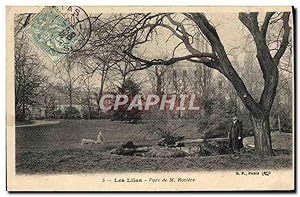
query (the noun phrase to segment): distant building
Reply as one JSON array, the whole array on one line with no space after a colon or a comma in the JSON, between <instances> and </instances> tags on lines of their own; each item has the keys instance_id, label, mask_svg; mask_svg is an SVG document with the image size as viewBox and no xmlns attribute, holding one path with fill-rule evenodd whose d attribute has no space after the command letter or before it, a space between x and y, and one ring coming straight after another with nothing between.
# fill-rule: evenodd
<instances>
[{"instance_id":1,"label":"distant building","mask_svg":"<svg viewBox=\"0 0 300 197\"><path fill-rule=\"evenodd\" d=\"M68 107L69 109L70 105L70 100L68 95L68 91L64 88L62 84L59 84L55 85L51 85L48 87L46 92L42 95L41 95L39 99L40 100L40 104L35 106L30 109L31 115L33 119L38 119L49 118L48 116L48 112L52 110L52 111L61 110L61 112L65 112ZM78 91L78 90L71 93L73 94L72 101L72 107L76 108L80 113L83 113L83 110L87 110L89 106L94 110L95 110L97 105L95 96L93 92L90 93L90 98L88 99L87 93L83 91Z\"/></svg>"}]
</instances>

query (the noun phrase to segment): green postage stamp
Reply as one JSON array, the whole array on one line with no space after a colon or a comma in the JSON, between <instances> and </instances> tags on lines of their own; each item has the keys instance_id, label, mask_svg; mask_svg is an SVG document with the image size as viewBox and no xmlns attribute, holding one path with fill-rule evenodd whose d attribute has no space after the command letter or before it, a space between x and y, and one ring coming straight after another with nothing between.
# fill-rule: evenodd
<instances>
[{"instance_id":1,"label":"green postage stamp","mask_svg":"<svg viewBox=\"0 0 300 197\"><path fill-rule=\"evenodd\" d=\"M72 26L68 20L64 18L60 12L54 7L47 7L35 17L25 30L25 31L33 41L54 63L58 63L63 57L76 49L83 41L83 39L79 32Z\"/></svg>"}]
</instances>

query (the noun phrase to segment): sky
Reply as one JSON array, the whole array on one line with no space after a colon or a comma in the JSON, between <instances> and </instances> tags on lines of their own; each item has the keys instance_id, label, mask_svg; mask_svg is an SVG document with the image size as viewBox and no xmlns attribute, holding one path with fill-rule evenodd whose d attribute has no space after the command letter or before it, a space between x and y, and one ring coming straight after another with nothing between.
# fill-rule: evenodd
<instances>
[{"instance_id":1,"label":"sky","mask_svg":"<svg viewBox=\"0 0 300 197\"><path fill-rule=\"evenodd\" d=\"M227 12L213 12L205 13L207 17L216 27L216 29L225 48L227 52L228 51L233 48L238 47L245 46L246 42L245 35L249 34L247 30L238 19L238 12L234 11L229 11ZM161 58L165 56L170 57L172 53L173 48L179 43L179 39L173 36L166 44L166 41L170 34L170 31L160 27L159 34L156 40L143 46L139 48L139 52L144 52L148 57L157 58ZM184 45L181 45L176 52L176 56L180 56L184 55L189 54L186 49ZM243 49L239 48L236 52L236 57L239 62L243 62ZM54 65L49 58L43 57L44 55L40 53L40 56L48 66L50 68ZM94 80L98 87L99 85L100 75L95 75ZM264 13L261 13L259 18L264 17ZM57 80L56 76L52 76L53 80ZM230 55L229 58L233 58ZM57 66L61 66L58 63ZM107 17L107 14L104 15Z\"/></svg>"},{"instance_id":2,"label":"sky","mask_svg":"<svg viewBox=\"0 0 300 197\"><path fill-rule=\"evenodd\" d=\"M229 51L237 47L246 46L246 41L245 36L249 33L247 29L241 23L238 18L238 12L228 12L224 13L216 12L210 12L206 14L207 18L214 24L221 40L226 50ZM177 37L174 36L166 42L166 41L171 33L170 31L164 28L160 28L158 32L159 34L157 37L156 41L149 43L145 44L140 47L139 52L144 52L145 56L150 57L154 57L156 58L165 56L170 57L172 56L172 52L174 48L180 41ZM190 54L185 48L183 44L176 50L176 56L181 56L185 55ZM239 48L234 50L236 57L239 62L243 62L243 49ZM228 58L232 58L231 56Z\"/></svg>"}]
</instances>

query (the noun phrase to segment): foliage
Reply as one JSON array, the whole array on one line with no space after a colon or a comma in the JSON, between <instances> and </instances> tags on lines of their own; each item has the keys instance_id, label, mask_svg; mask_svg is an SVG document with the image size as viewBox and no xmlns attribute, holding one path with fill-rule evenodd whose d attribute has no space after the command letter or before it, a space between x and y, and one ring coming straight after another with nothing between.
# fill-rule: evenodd
<instances>
[{"instance_id":1,"label":"foliage","mask_svg":"<svg viewBox=\"0 0 300 197\"><path fill-rule=\"evenodd\" d=\"M62 119L63 117L63 113L59 108L57 111L56 109L50 117L51 118L58 119Z\"/></svg>"},{"instance_id":2,"label":"foliage","mask_svg":"<svg viewBox=\"0 0 300 197\"><path fill-rule=\"evenodd\" d=\"M45 118L50 118L55 117L56 113L55 115L56 107L54 100L54 99L51 98L47 103L45 100L44 104L46 109L45 110ZM46 101L46 98L45 99Z\"/></svg>"},{"instance_id":3,"label":"foliage","mask_svg":"<svg viewBox=\"0 0 300 197\"><path fill-rule=\"evenodd\" d=\"M66 108L66 109L64 113L64 119L79 119L81 118L81 114L80 114L79 110L74 107L70 107Z\"/></svg>"},{"instance_id":4,"label":"foliage","mask_svg":"<svg viewBox=\"0 0 300 197\"><path fill-rule=\"evenodd\" d=\"M232 117L236 112L236 108L234 106L232 102L224 102L223 98L217 97L212 97L211 99L207 99L206 102L206 109L210 109L204 113L204 116L200 116L198 122L197 126L199 131L204 133L204 139L210 138L221 137L226 137L231 125L231 121Z\"/></svg>"},{"instance_id":5,"label":"foliage","mask_svg":"<svg viewBox=\"0 0 300 197\"><path fill-rule=\"evenodd\" d=\"M82 111L82 117L85 119L98 119L99 117L98 113L96 113L98 112L94 110L90 110L90 111L86 109Z\"/></svg>"},{"instance_id":6,"label":"foliage","mask_svg":"<svg viewBox=\"0 0 300 197\"><path fill-rule=\"evenodd\" d=\"M185 129L183 128L187 125L186 124L185 120L178 120L175 122L170 120L170 115L166 113L168 112L160 111L154 111L144 116L145 123L144 124L144 128L141 129L143 129L150 133L158 135L162 138L161 139L158 143L158 145L162 146L167 145L175 145L175 143L179 141L184 139L183 135L179 134L178 130L181 129Z\"/></svg>"},{"instance_id":7,"label":"foliage","mask_svg":"<svg viewBox=\"0 0 300 197\"><path fill-rule=\"evenodd\" d=\"M40 93L41 95L42 88L47 78L43 75L42 70L43 72L43 66L37 56L33 54L29 48L27 41L23 38L16 38L15 47L15 104L16 120L22 120L29 119L31 115L30 112L31 108L39 104L39 100L38 100Z\"/></svg>"},{"instance_id":8,"label":"foliage","mask_svg":"<svg viewBox=\"0 0 300 197\"><path fill-rule=\"evenodd\" d=\"M273 126L273 130L279 130L279 122L278 118L280 118L280 122L281 132L292 132L292 119L289 113L286 109L280 108L276 114L272 114L271 118L273 119L274 124L271 126Z\"/></svg>"},{"instance_id":9,"label":"foliage","mask_svg":"<svg viewBox=\"0 0 300 197\"><path fill-rule=\"evenodd\" d=\"M112 116L112 120L115 120L128 121L131 123L135 123L139 120L141 119L141 111L140 111L136 108L131 109L133 110L127 110L128 107L130 102L130 99L141 92L141 88L139 84L136 83L132 80L127 78L122 86L118 87L118 91L117 94L123 94L128 96L129 98L129 102L127 102L127 104L120 106L119 106L117 110L115 110Z\"/></svg>"},{"instance_id":10,"label":"foliage","mask_svg":"<svg viewBox=\"0 0 300 197\"><path fill-rule=\"evenodd\" d=\"M124 94L130 97L131 96L135 96L135 95L140 93L141 92L141 88L139 84L138 84L132 80L131 79L127 79L119 88L118 86L118 93L120 94Z\"/></svg>"}]
</instances>

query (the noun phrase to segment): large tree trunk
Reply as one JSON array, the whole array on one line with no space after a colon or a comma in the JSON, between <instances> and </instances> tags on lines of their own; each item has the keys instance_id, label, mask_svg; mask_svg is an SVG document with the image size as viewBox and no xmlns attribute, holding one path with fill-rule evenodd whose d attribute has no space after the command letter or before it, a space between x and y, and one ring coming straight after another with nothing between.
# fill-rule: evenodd
<instances>
[{"instance_id":1,"label":"large tree trunk","mask_svg":"<svg viewBox=\"0 0 300 197\"><path fill-rule=\"evenodd\" d=\"M271 135L269 121L269 115L267 115L267 116L259 118L253 118L254 134L254 142L256 150L261 153L265 155L271 156L272 154L272 150Z\"/></svg>"}]
</instances>

